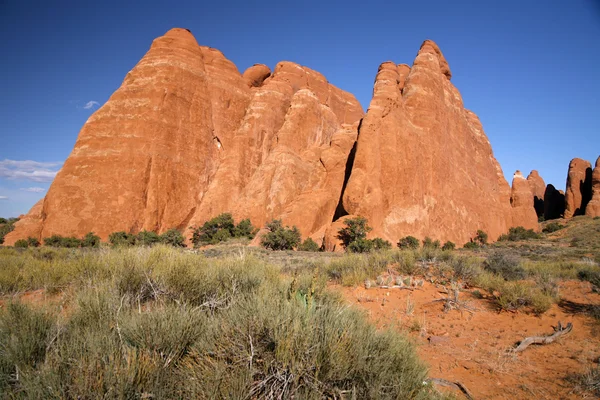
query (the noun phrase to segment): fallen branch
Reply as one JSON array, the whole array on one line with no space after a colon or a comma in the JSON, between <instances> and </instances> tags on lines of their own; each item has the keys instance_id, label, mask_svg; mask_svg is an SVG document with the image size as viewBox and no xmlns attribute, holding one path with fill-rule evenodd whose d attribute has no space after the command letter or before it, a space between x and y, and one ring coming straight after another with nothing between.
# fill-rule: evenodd
<instances>
[{"instance_id":1,"label":"fallen branch","mask_svg":"<svg viewBox=\"0 0 600 400\"><path fill-rule=\"evenodd\" d=\"M564 328L559 320L557 327L554 327L555 332L551 335L547 336L538 336L528 337L521 341L517 347L512 350L514 352L520 352L525 350L529 345L534 344L548 344L554 342L558 338L570 332L573 328L572 323L568 323Z\"/></svg>"},{"instance_id":2,"label":"fallen branch","mask_svg":"<svg viewBox=\"0 0 600 400\"><path fill-rule=\"evenodd\" d=\"M474 398L463 384L459 382L452 382L444 379L438 378L428 378L427 382L438 385L442 386L451 387L461 391L465 396L466 398L470 400L474 400Z\"/></svg>"}]
</instances>

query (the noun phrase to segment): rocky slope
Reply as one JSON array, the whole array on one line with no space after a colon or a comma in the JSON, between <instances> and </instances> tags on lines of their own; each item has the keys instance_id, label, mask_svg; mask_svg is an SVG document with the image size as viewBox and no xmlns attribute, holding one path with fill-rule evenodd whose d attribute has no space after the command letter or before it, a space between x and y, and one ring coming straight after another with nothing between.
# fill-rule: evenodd
<instances>
[{"instance_id":1,"label":"rocky slope","mask_svg":"<svg viewBox=\"0 0 600 400\"><path fill-rule=\"evenodd\" d=\"M494 239L515 224L536 227L531 190L528 201L520 196L528 182L511 192L477 116L465 109L459 92L450 81L451 71L437 44L425 40L412 66L383 62L376 76L372 100L366 116L354 96L331 85L322 74L291 62L280 62L273 71L259 63L242 73L216 49L200 46L186 29L172 29L154 42L146 55L127 75L121 87L84 125L72 152L46 195L6 238L7 245L26 236L41 238L54 234L82 236L91 230L105 239L112 232L120 230L135 232L144 229L162 232L174 226L189 235L189 227L198 225L222 212L232 212L235 219L248 218L259 227L274 218L282 218L285 224L298 226L302 234L327 243L328 249L335 246L335 235L344 218L359 214L367 218L374 229L372 235L395 241L407 235L465 243L481 228Z\"/></svg>"}]
</instances>

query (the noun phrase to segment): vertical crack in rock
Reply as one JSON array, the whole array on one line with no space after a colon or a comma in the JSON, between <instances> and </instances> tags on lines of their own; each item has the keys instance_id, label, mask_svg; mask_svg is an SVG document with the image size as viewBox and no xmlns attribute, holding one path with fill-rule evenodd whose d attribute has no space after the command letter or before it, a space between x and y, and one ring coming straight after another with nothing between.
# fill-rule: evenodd
<instances>
[{"instance_id":1,"label":"vertical crack in rock","mask_svg":"<svg viewBox=\"0 0 600 400\"><path fill-rule=\"evenodd\" d=\"M332 223L333 222L342 217L348 215L348 213L345 209L343 205L343 197L348 181L349 181L354 163L358 141L358 137L360 136L360 130L363 120L361 119L359 123L357 139L354 143L352 148L348 155L347 161L346 162L344 179L336 209L332 219Z\"/></svg>"}]
</instances>

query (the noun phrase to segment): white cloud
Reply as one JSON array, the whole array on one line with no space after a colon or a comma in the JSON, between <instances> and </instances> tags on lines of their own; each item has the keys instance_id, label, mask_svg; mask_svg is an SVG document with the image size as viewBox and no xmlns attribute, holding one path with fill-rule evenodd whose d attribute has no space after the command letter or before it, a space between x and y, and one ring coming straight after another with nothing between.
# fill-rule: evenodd
<instances>
[{"instance_id":1,"label":"white cloud","mask_svg":"<svg viewBox=\"0 0 600 400\"><path fill-rule=\"evenodd\" d=\"M5 159L5 160L0 161L0 178L5 178L15 180L27 180L35 182L51 182L60 168L62 164L61 162L40 162L29 160L18 161Z\"/></svg>"},{"instance_id":2,"label":"white cloud","mask_svg":"<svg viewBox=\"0 0 600 400\"><path fill-rule=\"evenodd\" d=\"M40 187L31 187L27 188L20 188L20 190L28 192L39 193L43 192L47 189Z\"/></svg>"},{"instance_id":3,"label":"white cloud","mask_svg":"<svg viewBox=\"0 0 600 400\"><path fill-rule=\"evenodd\" d=\"M0 200L5 200L9 198L6 196L0 196Z\"/></svg>"},{"instance_id":4,"label":"white cloud","mask_svg":"<svg viewBox=\"0 0 600 400\"><path fill-rule=\"evenodd\" d=\"M94 108L94 107L98 107L100 104L96 101L88 101L83 107L83 108L88 110Z\"/></svg>"}]
</instances>

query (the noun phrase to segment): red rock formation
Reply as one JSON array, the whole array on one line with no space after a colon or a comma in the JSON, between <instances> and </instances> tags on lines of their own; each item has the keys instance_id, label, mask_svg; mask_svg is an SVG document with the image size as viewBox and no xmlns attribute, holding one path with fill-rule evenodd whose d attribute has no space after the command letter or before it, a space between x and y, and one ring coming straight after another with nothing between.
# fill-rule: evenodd
<instances>
[{"instance_id":1,"label":"red rock formation","mask_svg":"<svg viewBox=\"0 0 600 400\"><path fill-rule=\"evenodd\" d=\"M259 87L263 84L264 80L271 76L271 71L269 67L263 64L255 64L247 69L243 74L243 77L249 86Z\"/></svg>"},{"instance_id":2,"label":"red rock formation","mask_svg":"<svg viewBox=\"0 0 600 400\"><path fill-rule=\"evenodd\" d=\"M591 199L587 205L586 210L584 214L589 216L594 217L600 216L600 156L596 161L594 170L593 170L591 182L592 188L592 192Z\"/></svg>"},{"instance_id":3,"label":"red rock formation","mask_svg":"<svg viewBox=\"0 0 600 400\"><path fill-rule=\"evenodd\" d=\"M280 62L272 73L265 65L254 65L242 73L216 49L199 46L189 31L175 28L154 41L149 51L126 77L120 89L85 123L73 150L45 197L7 237L7 243L31 235L41 238L54 234L82 236L92 230L105 240L110 232L149 230L161 232L175 226L189 235L188 227L198 225L223 212L231 212L236 220L248 218L259 228L273 218L282 219L285 225L297 225L304 236L309 236L331 250L340 248L335 237L345 218L360 215L368 217L374 235L393 241L408 235L465 243L481 228L494 240L517 220L521 226L521 206L511 207L511 192L477 116L464 108L459 91L450 83L451 71L439 48L431 41L424 42L412 67L387 62L380 66L367 116L354 96L329 84L322 74L290 62ZM520 190L512 190L513 204L521 204Z\"/></svg>"},{"instance_id":4,"label":"red rock formation","mask_svg":"<svg viewBox=\"0 0 600 400\"><path fill-rule=\"evenodd\" d=\"M565 209L564 218L570 218L579 215L584 215L587 204L591 198L591 187L592 173L591 164L587 161L575 157L569 164L569 168L566 186L565 199Z\"/></svg>"},{"instance_id":5,"label":"red rock formation","mask_svg":"<svg viewBox=\"0 0 600 400\"><path fill-rule=\"evenodd\" d=\"M510 202L513 210L513 217L512 226L521 226L527 229L533 229L537 231L539 229L538 220L534 207L534 198L529 183L523 176L520 171L516 171L513 177Z\"/></svg>"},{"instance_id":6,"label":"red rock formation","mask_svg":"<svg viewBox=\"0 0 600 400\"><path fill-rule=\"evenodd\" d=\"M543 216L544 214L544 197L545 193L546 185L544 181L536 170L532 170L528 176L527 179L528 182L533 195L533 202L534 208L538 217Z\"/></svg>"},{"instance_id":7,"label":"red rock formation","mask_svg":"<svg viewBox=\"0 0 600 400\"><path fill-rule=\"evenodd\" d=\"M450 81L450 73L447 62L438 47L430 40L422 45L412 68L390 62L381 64L375 82L372 101L360 127L357 150L351 175L343 196L343 207L348 214L365 216L373 228L372 234L395 242L401 237L408 235L465 243L480 229L486 231L492 240L508 230L512 223L512 212L509 201L510 191L478 119L474 114L464 108L460 94Z\"/></svg>"},{"instance_id":8,"label":"red rock formation","mask_svg":"<svg viewBox=\"0 0 600 400\"><path fill-rule=\"evenodd\" d=\"M320 231L321 238L333 218L344 180L346 160L356 138L356 125L364 112L355 97L329 84L321 74L293 63L279 62L272 77L267 66L261 65L250 67L242 76L234 65L215 49L199 46L190 32L183 29L173 29L153 43L151 48L105 105L90 117L81 131L74 149L44 199L42 212L31 213L28 223L19 223L8 243L32 231L39 238L55 234L82 236L92 230L104 239L112 232L120 230L136 232L142 229L161 231L174 227L184 230L191 225L200 224L221 212L232 212L237 219L249 217L259 227L272 218L282 218L285 224L297 224L305 236Z\"/></svg>"}]
</instances>

